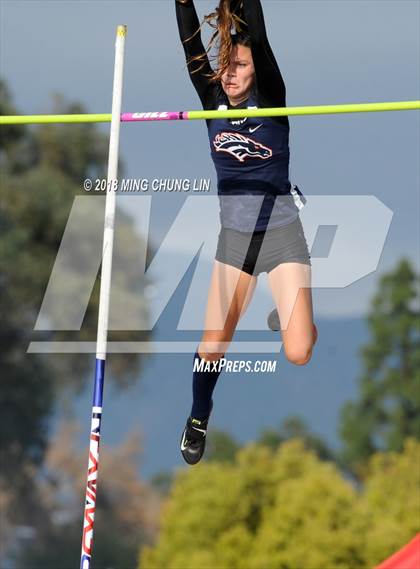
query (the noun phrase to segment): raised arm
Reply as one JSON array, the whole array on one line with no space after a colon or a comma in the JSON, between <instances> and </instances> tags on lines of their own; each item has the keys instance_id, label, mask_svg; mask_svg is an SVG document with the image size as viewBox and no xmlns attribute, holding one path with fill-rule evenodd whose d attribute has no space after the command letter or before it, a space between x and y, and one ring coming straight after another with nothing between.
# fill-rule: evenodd
<instances>
[{"instance_id":1,"label":"raised arm","mask_svg":"<svg viewBox=\"0 0 420 569\"><path fill-rule=\"evenodd\" d=\"M262 7L260 0L243 0L243 15L248 27L248 33L251 39L251 49L255 68L258 91L267 106L278 107L286 106L286 91L284 82L279 68L269 43L266 31ZM233 0L235 2L238 4L238 0Z\"/></svg>"},{"instance_id":2,"label":"raised arm","mask_svg":"<svg viewBox=\"0 0 420 569\"><path fill-rule=\"evenodd\" d=\"M204 54L205 50L199 29L200 25L194 5L193 0L175 0L177 20L180 38L183 46L187 62L192 58ZM205 59L201 59L197 61L193 61L188 67L190 78L196 90L205 109L211 108L211 101L214 87L206 76L212 73L212 69L209 61L206 55ZM199 72L196 70L202 66Z\"/></svg>"}]
</instances>

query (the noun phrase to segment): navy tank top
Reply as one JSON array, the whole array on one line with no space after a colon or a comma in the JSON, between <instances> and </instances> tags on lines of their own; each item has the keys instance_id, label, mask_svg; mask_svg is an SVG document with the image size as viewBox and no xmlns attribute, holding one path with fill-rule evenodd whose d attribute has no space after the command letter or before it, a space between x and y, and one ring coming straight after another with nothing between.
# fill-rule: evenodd
<instances>
[{"instance_id":1,"label":"navy tank top","mask_svg":"<svg viewBox=\"0 0 420 569\"><path fill-rule=\"evenodd\" d=\"M289 126L288 121L283 122L275 121L271 117L241 119L216 119L207 121L211 154L217 173L217 184L220 203L220 219L222 227L248 232L265 230L288 224L295 220L302 205L302 194L296 186L292 188L289 179ZM258 108L255 94L251 94L247 102L248 108ZM217 108L224 111L228 108L227 99L221 95Z\"/></svg>"}]
</instances>

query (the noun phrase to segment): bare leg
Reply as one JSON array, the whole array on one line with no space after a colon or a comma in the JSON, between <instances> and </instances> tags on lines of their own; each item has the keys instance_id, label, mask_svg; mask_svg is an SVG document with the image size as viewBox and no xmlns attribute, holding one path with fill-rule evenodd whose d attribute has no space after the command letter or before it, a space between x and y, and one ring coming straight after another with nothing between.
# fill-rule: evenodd
<instances>
[{"instance_id":1,"label":"bare leg","mask_svg":"<svg viewBox=\"0 0 420 569\"><path fill-rule=\"evenodd\" d=\"M209 291L205 322L205 328L199 348L199 356L208 361L214 361L223 357L233 337L239 319L245 312L252 298L258 278L234 267L215 260Z\"/></svg>"},{"instance_id":2,"label":"bare leg","mask_svg":"<svg viewBox=\"0 0 420 569\"><path fill-rule=\"evenodd\" d=\"M313 322L313 312L311 288L311 266L301 263L292 262L280 264L268 274L269 285L278 311L285 354L289 361L297 365L304 365L309 362L318 335L316 326Z\"/></svg>"}]
</instances>

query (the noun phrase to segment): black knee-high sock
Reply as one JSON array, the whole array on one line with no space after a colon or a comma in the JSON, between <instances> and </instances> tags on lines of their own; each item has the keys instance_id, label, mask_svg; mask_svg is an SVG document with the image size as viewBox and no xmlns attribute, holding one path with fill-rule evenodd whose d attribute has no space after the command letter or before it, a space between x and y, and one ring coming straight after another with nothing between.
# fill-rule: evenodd
<instances>
[{"instance_id":1,"label":"black knee-high sock","mask_svg":"<svg viewBox=\"0 0 420 569\"><path fill-rule=\"evenodd\" d=\"M193 382L192 386L193 390L193 403L191 413L192 417L200 420L207 419L210 413L212 395L218 378L220 374L218 363L217 361L217 371L205 371L205 366L213 368L213 362L207 362L200 357L197 350L194 356L194 362L197 364L203 364L203 368L200 366L203 371L193 371Z\"/></svg>"}]
</instances>

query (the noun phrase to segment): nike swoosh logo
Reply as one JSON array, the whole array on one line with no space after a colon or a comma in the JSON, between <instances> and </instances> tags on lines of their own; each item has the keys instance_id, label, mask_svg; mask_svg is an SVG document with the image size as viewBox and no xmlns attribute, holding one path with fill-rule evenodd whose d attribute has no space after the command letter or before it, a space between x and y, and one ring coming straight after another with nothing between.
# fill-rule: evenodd
<instances>
[{"instance_id":1,"label":"nike swoosh logo","mask_svg":"<svg viewBox=\"0 0 420 569\"><path fill-rule=\"evenodd\" d=\"M262 126L264 125L261 124L255 127L250 127L249 130L250 133L254 133L257 130Z\"/></svg>"},{"instance_id":2,"label":"nike swoosh logo","mask_svg":"<svg viewBox=\"0 0 420 569\"><path fill-rule=\"evenodd\" d=\"M185 443L185 437L186 433L184 431L181 443L181 449L182 451L186 449L187 448L184 443Z\"/></svg>"},{"instance_id":3,"label":"nike swoosh logo","mask_svg":"<svg viewBox=\"0 0 420 569\"><path fill-rule=\"evenodd\" d=\"M181 450L184 450L188 447L185 445L186 439L186 433L184 430L183 436L181 442ZM192 427L196 430L204 434L205 437L206 435L206 430L196 429L198 428Z\"/></svg>"}]
</instances>

